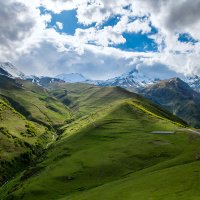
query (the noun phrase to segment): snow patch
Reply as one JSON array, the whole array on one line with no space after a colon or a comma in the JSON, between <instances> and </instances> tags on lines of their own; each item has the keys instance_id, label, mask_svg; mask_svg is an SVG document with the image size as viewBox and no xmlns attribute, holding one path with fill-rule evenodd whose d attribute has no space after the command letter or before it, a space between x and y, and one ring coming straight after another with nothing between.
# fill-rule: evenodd
<instances>
[{"instance_id":1,"label":"snow patch","mask_svg":"<svg viewBox=\"0 0 200 200\"><path fill-rule=\"evenodd\" d=\"M0 62L0 67L5 73L6 71L6 74L0 73L2 74L10 77L11 78L19 78L23 79L25 78L25 74L18 70L15 66L8 62Z\"/></svg>"}]
</instances>

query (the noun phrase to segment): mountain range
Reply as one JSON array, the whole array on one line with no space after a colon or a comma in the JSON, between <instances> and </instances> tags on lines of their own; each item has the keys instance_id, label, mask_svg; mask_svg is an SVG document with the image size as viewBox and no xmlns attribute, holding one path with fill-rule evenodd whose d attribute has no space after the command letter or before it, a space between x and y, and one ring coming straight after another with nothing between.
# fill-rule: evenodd
<instances>
[{"instance_id":1,"label":"mountain range","mask_svg":"<svg viewBox=\"0 0 200 200\"><path fill-rule=\"evenodd\" d=\"M123 87L115 86L99 86L96 80L94 84L88 84L90 80L67 83L57 77L47 77L25 76L10 64L6 64L1 70L0 79L0 199L5 200L40 200L53 199L90 200L94 199L99 200L104 199L111 200L120 199L124 200L141 199L182 199L183 195L187 199L199 199L198 177L199 167L199 151L200 139L198 130L188 126L187 122L193 125L198 123L198 105L188 106L190 104L197 104L199 100L199 93L193 90L189 85L178 78L160 81L145 79L141 87L139 83L143 76L137 78L138 71L133 71L116 80L115 84L122 83L121 80L126 80ZM138 94L127 90L132 88L137 81ZM187 116L186 121L176 116L181 113ZM127 81L127 76L136 80L131 82ZM125 89L125 83L130 85ZM102 81L98 83L103 85ZM11 66L12 70L8 71Z\"/></svg>"},{"instance_id":2,"label":"mountain range","mask_svg":"<svg viewBox=\"0 0 200 200\"><path fill-rule=\"evenodd\" d=\"M0 67L1 73L11 78L16 78L30 81L31 82L43 87L48 87L52 83L83 83L95 85L104 87L109 86L116 86L124 88L132 92L135 92L144 96L144 97L149 99L158 105L161 106L179 117L184 120L190 125L196 127L200 127L200 95L199 91L200 85L200 77L196 76L192 77L183 77L183 81L179 78L173 78L166 80L161 80L158 78L150 78L135 69L118 77L103 81L104 80L93 80L85 78L83 75L77 73L56 75L56 77L45 77L29 76L25 76L23 72L21 72L10 63L1 63Z\"/></svg>"},{"instance_id":3,"label":"mountain range","mask_svg":"<svg viewBox=\"0 0 200 200\"><path fill-rule=\"evenodd\" d=\"M150 85L140 89L138 92L155 103L159 105L173 113L175 115L180 117L191 125L200 128L200 93L195 91L186 83L179 78L172 78L172 79L160 81L160 82Z\"/></svg>"},{"instance_id":4,"label":"mountain range","mask_svg":"<svg viewBox=\"0 0 200 200\"><path fill-rule=\"evenodd\" d=\"M118 86L136 91L139 88L145 87L151 84L157 83L158 82L163 80L159 78L161 77L152 78L151 75L148 76L144 74L136 69L134 69L127 73L125 73L120 76L111 79L105 80L95 80L87 78L83 75L79 73L68 73L70 74L65 73L54 76L56 77L51 77L45 76L39 77L34 75L30 76L26 76L23 72L19 71L14 65L8 62L1 62L0 65L0 73L8 76L11 77L19 78L28 80L44 86L48 83L56 81L63 81L69 83L85 83L97 85L102 86ZM193 89L198 92L200 91L200 77L196 75L192 76L181 76L180 79L181 79L185 82Z\"/></svg>"}]
</instances>

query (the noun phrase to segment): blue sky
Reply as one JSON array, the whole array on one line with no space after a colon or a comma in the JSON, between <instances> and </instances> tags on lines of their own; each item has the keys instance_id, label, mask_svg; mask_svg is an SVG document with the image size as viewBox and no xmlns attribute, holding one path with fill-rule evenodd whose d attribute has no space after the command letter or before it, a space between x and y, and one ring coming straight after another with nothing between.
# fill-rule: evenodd
<instances>
[{"instance_id":1,"label":"blue sky","mask_svg":"<svg viewBox=\"0 0 200 200\"><path fill-rule=\"evenodd\" d=\"M186 33L179 33L179 37L178 40L183 43L190 43L195 44L199 41L195 39L190 35L191 34Z\"/></svg>"},{"instance_id":2,"label":"blue sky","mask_svg":"<svg viewBox=\"0 0 200 200\"><path fill-rule=\"evenodd\" d=\"M186 75L200 74L200 47L199 43L200 37L200 0L191 1L189 0L161 0L157 1L153 0L78 0L74 1L68 0L38 0L34 1L22 0L9 0L5 1L0 1L0 41L1 45L0 52L0 61L11 61L27 74L46 75L52 76L62 73L71 73L76 72L81 73L90 78L99 79L105 79L120 75L133 69L142 67L141 69L148 68L148 72L153 76L159 67L163 75L167 74L166 70L173 71L178 74L182 73Z\"/></svg>"},{"instance_id":3,"label":"blue sky","mask_svg":"<svg viewBox=\"0 0 200 200\"><path fill-rule=\"evenodd\" d=\"M71 10L63 11L62 12L58 14L54 13L51 11L47 10L43 7L40 7L41 14L43 15L47 14L47 13L51 15L51 21L48 23L47 28L56 28L56 31L61 33L65 33L70 35L74 35L76 29L78 28L85 29L83 28L88 28L88 26L85 26L79 23L77 17L76 18L77 13L75 9ZM63 25L63 29L61 30L55 27L57 22L61 22Z\"/></svg>"},{"instance_id":4,"label":"blue sky","mask_svg":"<svg viewBox=\"0 0 200 200\"><path fill-rule=\"evenodd\" d=\"M46 10L43 8L41 8L41 14L45 14L47 13L51 14L52 19L51 20L48 24L47 28L55 28L57 32L62 33L64 33L70 35L74 35L77 28L84 29L90 28L91 27L95 27L96 23L92 23L94 24L88 26L78 23L78 18L76 17L77 13L75 9L74 10L64 11L58 14L54 14L53 12ZM152 52L158 51L158 47L154 40L148 37L150 35L157 33L157 29L155 27L151 27L152 31L151 32L147 34L139 33L123 33L123 37L124 37L126 41L124 44L114 45L109 45L112 47L118 48L122 50L127 51L149 52L154 51ZM99 31L105 27L110 26L115 26L120 20L121 15L115 15L117 16L112 16L106 21L105 21L100 25L98 27ZM63 24L63 30L59 29L56 25L57 21ZM181 36L180 37L180 41L181 39L185 42L187 42L187 39L185 35ZM138 18L135 18L133 21Z\"/></svg>"},{"instance_id":5,"label":"blue sky","mask_svg":"<svg viewBox=\"0 0 200 200\"><path fill-rule=\"evenodd\" d=\"M74 36L76 29L80 28L81 29L87 29L91 27L95 27L97 23L94 23L90 25L84 25L78 22L77 13L76 9L64 11L60 12L62 13L56 14L42 7L41 8L41 14L45 14L47 13L51 14L51 20L48 24L47 28L52 28L56 29L57 32L66 34ZM150 36L154 34L158 33L158 29L152 26L151 27L151 32L147 33L129 33L125 32L121 35L125 38L126 42L122 44L114 45L110 45L110 47L114 47L120 49L124 51L143 52L158 52L158 45ZM112 16L107 20L102 23L103 24L98 25L98 29L100 30L106 27L111 26L115 26L120 20L121 16L119 15L116 15ZM188 33L178 33L178 40L183 43L190 43L195 44L199 41L195 39ZM63 29L59 29L55 23L59 22L63 24ZM136 17L131 20L133 21L137 19ZM129 6L127 6L126 9L129 9Z\"/></svg>"}]
</instances>

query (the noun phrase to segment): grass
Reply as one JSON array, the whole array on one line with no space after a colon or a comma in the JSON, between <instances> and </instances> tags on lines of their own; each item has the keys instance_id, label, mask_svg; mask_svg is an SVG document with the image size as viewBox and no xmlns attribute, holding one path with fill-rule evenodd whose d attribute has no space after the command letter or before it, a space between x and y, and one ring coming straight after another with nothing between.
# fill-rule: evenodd
<instances>
[{"instance_id":1,"label":"grass","mask_svg":"<svg viewBox=\"0 0 200 200\"><path fill-rule=\"evenodd\" d=\"M70 112L68 108L49 94L47 91L40 87L26 81L18 80L14 80L0 76L0 151L0 184L4 183L18 171L23 170L37 155L41 153L56 136L56 131L54 126L63 124L66 119L70 118ZM29 154L31 155L25 161L23 157Z\"/></svg>"},{"instance_id":2,"label":"grass","mask_svg":"<svg viewBox=\"0 0 200 200\"><path fill-rule=\"evenodd\" d=\"M77 83L73 84L67 83L55 83L50 86L50 93L57 98L62 102L67 104L71 109L73 113L77 117L85 116L85 115L90 113L97 109L104 107L104 106L119 100L123 100L123 99L139 97L139 96L135 94L118 87L100 87L87 84L81 84Z\"/></svg>"},{"instance_id":3,"label":"grass","mask_svg":"<svg viewBox=\"0 0 200 200\"><path fill-rule=\"evenodd\" d=\"M0 89L0 96L12 106L17 111L23 115L27 118L47 126L52 125L54 125L63 124L65 120L71 117L70 111L67 106L66 106L60 102L48 93L48 91L44 89L43 88L33 84L26 81L20 81L20 86L22 87L14 87L13 84L12 80L5 80L8 82L6 88L5 88L0 84L1 91ZM7 87L10 85L10 86L9 90Z\"/></svg>"},{"instance_id":4,"label":"grass","mask_svg":"<svg viewBox=\"0 0 200 200\"><path fill-rule=\"evenodd\" d=\"M6 195L8 198L21 199L74 199L112 199L161 199L167 195L172 198L177 197L176 192L183 191L179 194L188 198L192 193L194 198L198 193L198 185L191 193L183 189L189 187L191 184L185 181L187 176L191 176L190 181L195 181L194 185L199 183L196 177L196 173L198 162L196 157L199 153L199 144L200 140L197 136L184 132L180 132L180 126L158 116L146 112L133 104L129 101L114 104L108 109L99 111L99 117L92 116L93 122L77 128L74 132L69 133L69 127L63 127L65 130L63 137L52 145L44 159L34 167L41 169L31 174L36 169L30 169L30 177L24 181L19 181L23 174L6 185L0 191L3 199ZM161 130L176 131L176 135L156 135L149 133L155 130ZM179 177L175 178L177 172Z\"/></svg>"},{"instance_id":5,"label":"grass","mask_svg":"<svg viewBox=\"0 0 200 200\"><path fill-rule=\"evenodd\" d=\"M159 199L166 200L198 200L200 195L199 188L199 162L193 162L180 166L176 166L153 172L141 174L138 173L122 180L113 182L99 187L83 193L78 195L73 195L70 197L60 199L64 200L68 199L73 200L80 199L78 200L99 199L125 199L130 200L134 199L141 200Z\"/></svg>"},{"instance_id":6,"label":"grass","mask_svg":"<svg viewBox=\"0 0 200 200\"><path fill-rule=\"evenodd\" d=\"M15 110L12 107L2 100L0 100L0 182L2 183L6 181L10 177L14 175L16 171L21 170L22 166L27 165L27 163L23 163L24 161L22 157L27 153L31 151L32 157L30 157L29 162L34 157L34 153L45 147L47 141L51 140L51 135L47 132L45 128L39 124L29 121L23 116ZM43 134L45 134L45 138L42 138ZM37 150L34 149L37 148Z\"/></svg>"},{"instance_id":7,"label":"grass","mask_svg":"<svg viewBox=\"0 0 200 200\"><path fill-rule=\"evenodd\" d=\"M183 199L199 199L199 166L200 152L199 148L200 140L199 136L189 132L185 129L186 123L175 116L137 95L117 87L99 87L86 84L51 84L48 90L25 81L0 80L0 118L1 122L0 133L0 180L7 180L10 176L14 177L0 188L0 199L5 200L44 200L49 199L54 200L114 200L118 200ZM161 134L151 134L152 131L172 131L176 133L171 135Z\"/></svg>"}]
</instances>

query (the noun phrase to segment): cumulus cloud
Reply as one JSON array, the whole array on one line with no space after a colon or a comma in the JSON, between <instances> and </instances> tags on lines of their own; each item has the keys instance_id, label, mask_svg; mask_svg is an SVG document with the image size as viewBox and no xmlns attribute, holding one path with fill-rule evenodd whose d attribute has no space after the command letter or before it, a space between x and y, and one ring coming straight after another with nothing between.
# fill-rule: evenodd
<instances>
[{"instance_id":1,"label":"cumulus cloud","mask_svg":"<svg viewBox=\"0 0 200 200\"><path fill-rule=\"evenodd\" d=\"M31 54L26 54L22 57L17 60L16 65L22 67L21 69L28 74L30 74L54 76L61 73L67 73L80 72L87 77L91 77L95 79L108 79L121 74L125 71L131 70L141 61L137 58L143 58L143 53L123 52L113 48L95 47L89 45L85 46L85 50L81 55L73 49L66 51L58 52L55 46L48 42L44 42L41 46L34 49ZM147 57L151 57L151 53L145 56ZM30 71L27 66L33 70Z\"/></svg>"},{"instance_id":2,"label":"cumulus cloud","mask_svg":"<svg viewBox=\"0 0 200 200\"><path fill-rule=\"evenodd\" d=\"M63 23L59 22L56 22L56 25L59 30L62 30L63 28Z\"/></svg>"},{"instance_id":3,"label":"cumulus cloud","mask_svg":"<svg viewBox=\"0 0 200 200\"><path fill-rule=\"evenodd\" d=\"M186 1L181 1L175 4L177 5L175 6L174 7L172 2L170 5L170 10L171 10L170 14L166 19L166 26L170 29L177 31L179 31L180 29L184 29L183 30L189 26L190 27L197 23L199 23L199 19L200 13L199 14L200 6L200 1L198 0L196 0L192 2L188 0Z\"/></svg>"},{"instance_id":4,"label":"cumulus cloud","mask_svg":"<svg viewBox=\"0 0 200 200\"><path fill-rule=\"evenodd\" d=\"M93 27L86 29L76 29L75 36L80 40L85 43L93 43L99 45L105 46L123 44L127 41L126 40L123 36L123 33L141 33L143 34L151 32L150 22L146 19L135 19L134 21L130 21L130 20L127 16L123 16L118 23L114 26L107 26L102 29L98 29L98 27Z\"/></svg>"},{"instance_id":5,"label":"cumulus cloud","mask_svg":"<svg viewBox=\"0 0 200 200\"><path fill-rule=\"evenodd\" d=\"M21 40L25 38L29 35L32 28L36 22L32 19L28 12L28 8L25 5L18 2L6 1L1 1L0 4L0 20L1 18L0 28L1 32L0 33L0 41L1 45L8 46L10 46L10 41L15 42Z\"/></svg>"},{"instance_id":6,"label":"cumulus cloud","mask_svg":"<svg viewBox=\"0 0 200 200\"><path fill-rule=\"evenodd\" d=\"M136 66L144 66L152 71L158 68L163 69L168 69L178 73L193 74L195 73L200 75L200 45L198 41L196 44L178 41L179 33L189 33L195 40L200 41L200 0L191 1L189 0L127 0L79 0L75 1L69 0L8 0L0 2L0 41L1 45L0 52L0 60L10 60L16 63L29 73L34 72L38 74L55 74L55 72L72 72L76 71L83 72L87 75L99 78L111 77L120 73L128 70ZM59 33L55 30L63 30L63 25L60 21L56 23L57 28L48 28L47 23L51 21L51 14L41 14L39 9L41 6L50 11L58 14L65 10L76 10L78 22L83 25L91 25L87 28L77 28L74 37L63 33ZM145 34L156 42L158 46L158 52L150 53L125 52L109 46L127 43L123 35L125 33L130 33ZM119 20L117 24L112 26L103 26L105 22L113 16L118 16ZM157 29L157 33L151 34L152 26ZM153 68L154 64L157 68Z\"/></svg>"},{"instance_id":7,"label":"cumulus cloud","mask_svg":"<svg viewBox=\"0 0 200 200\"><path fill-rule=\"evenodd\" d=\"M1 56L9 56L10 52L14 49L19 46L19 44L31 34L32 29L34 26L36 22L29 13L29 8L27 7L23 4L19 2L15 2L11 0L7 0L9 1L1 1L0 4L0 17L1 21L0 26L0 38L1 48L0 53L1 51Z\"/></svg>"},{"instance_id":8,"label":"cumulus cloud","mask_svg":"<svg viewBox=\"0 0 200 200\"><path fill-rule=\"evenodd\" d=\"M38 46L43 36L43 32L46 27L46 22L51 19L51 15L46 15L40 16L40 12L34 5L36 4L25 3L29 1L12 0L0 1L0 21L1 19L0 28L0 41L1 45L0 52L0 59L2 60L11 59L17 57L33 48L33 47Z\"/></svg>"},{"instance_id":9,"label":"cumulus cloud","mask_svg":"<svg viewBox=\"0 0 200 200\"><path fill-rule=\"evenodd\" d=\"M78 4L78 2L77 1L69 0L35 0L38 1L37 4L47 9L48 10L50 10L54 12L55 13L59 13L63 11L64 10L71 10L77 8Z\"/></svg>"}]
</instances>

